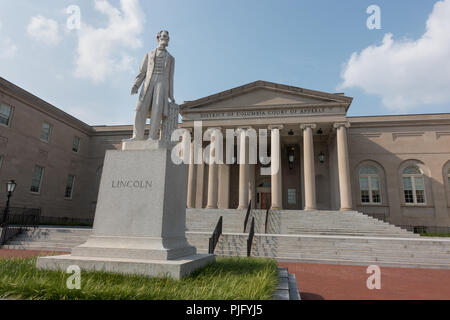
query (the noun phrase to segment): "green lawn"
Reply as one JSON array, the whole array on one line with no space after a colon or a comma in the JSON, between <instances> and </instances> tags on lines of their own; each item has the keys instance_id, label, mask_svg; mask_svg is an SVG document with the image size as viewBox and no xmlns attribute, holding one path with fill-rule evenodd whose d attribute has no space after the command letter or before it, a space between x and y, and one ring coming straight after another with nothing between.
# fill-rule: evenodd
<instances>
[{"instance_id":1,"label":"green lawn","mask_svg":"<svg viewBox=\"0 0 450 320\"><path fill-rule=\"evenodd\" d=\"M430 237L450 237L450 233L424 233L426 234L421 234L421 236Z\"/></svg>"},{"instance_id":2,"label":"green lawn","mask_svg":"<svg viewBox=\"0 0 450 320\"><path fill-rule=\"evenodd\" d=\"M72 300L76 299L85 300L266 300L271 298L274 292L277 281L277 264L275 260L269 259L241 258L217 258L217 262L209 265L188 277L178 281L167 278L150 278L142 276L131 276L98 272L81 272L81 290L69 290L66 286L67 279L70 275L63 272L37 270L35 267L36 259L32 259L0 259L0 298L28 299L39 300Z\"/></svg>"}]
</instances>

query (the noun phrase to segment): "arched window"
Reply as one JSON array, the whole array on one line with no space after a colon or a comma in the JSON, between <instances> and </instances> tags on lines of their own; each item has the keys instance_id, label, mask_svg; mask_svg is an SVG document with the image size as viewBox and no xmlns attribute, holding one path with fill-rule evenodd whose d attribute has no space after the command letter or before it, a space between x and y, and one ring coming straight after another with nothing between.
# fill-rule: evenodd
<instances>
[{"instance_id":1,"label":"arched window","mask_svg":"<svg viewBox=\"0 0 450 320\"><path fill-rule=\"evenodd\" d=\"M449 189L450 187L450 168L449 168L447 176L447 178Z\"/></svg>"},{"instance_id":2,"label":"arched window","mask_svg":"<svg viewBox=\"0 0 450 320\"><path fill-rule=\"evenodd\" d=\"M360 169L359 175L360 181L360 188L361 202L365 204L380 204L381 202L380 182L377 168L373 166L365 166Z\"/></svg>"},{"instance_id":3,"label":"arched window","mask_svg":"<svg viewBox=\"0 0 450 320\"><path fill-rule=\"evenodd\" d=\"M419 168L415 166L412 166L405 168L402 175L405 203L410 204L425 204L426 201L425 196L425 184L423 174Z\"/></svg>"}]
</instances>

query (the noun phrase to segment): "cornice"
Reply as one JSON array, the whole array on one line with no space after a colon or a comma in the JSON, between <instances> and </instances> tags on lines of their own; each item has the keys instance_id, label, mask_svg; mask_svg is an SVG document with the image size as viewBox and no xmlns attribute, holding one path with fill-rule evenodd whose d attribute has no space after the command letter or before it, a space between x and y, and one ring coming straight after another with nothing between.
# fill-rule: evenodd
<instances>
[{"instance_id":1,"label":"cornice","mask_svg":"<svg viewBox=\"0 0 450 320\"><path fill-rule=\"evenodd\" d=\"M208 104L230 98L256 89L263 88L280 92L302 95L303 96L321 100L325 103L332 101L342 103L349 107L353 99L340 94L334 94L291 86L260 80L254 82L221 92L202 98L192 101L187 101L179 107L181 111L188 110Z\"/></svg>"},{"instance_id":2,"label":"cornice","mask_svg":"<svg viewBox=\"0 0 450 320\"><path fill-rule=\"evenodd\" d=\"M92 134L92 127L71 115L54 106L47 102L1 77L0 78L0 92L5 95L9 96L44 114L68 125L88 135Z\"/></svg>"}]
</instances>

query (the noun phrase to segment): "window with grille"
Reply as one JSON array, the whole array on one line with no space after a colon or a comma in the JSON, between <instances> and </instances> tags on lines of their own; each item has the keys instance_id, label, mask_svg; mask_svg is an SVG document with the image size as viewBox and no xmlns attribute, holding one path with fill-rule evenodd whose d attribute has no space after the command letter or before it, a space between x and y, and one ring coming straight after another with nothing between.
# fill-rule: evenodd
<instances>
[{"instance_id":1,"label":"window with grille","mask_svg":"<svg viewBox=\"0 0 450 320\"><path fill-rule=\"evenodd\" d=\"M361 202L367 204L381 204L381 198L380 181L377 168L373 166L366 166L361 168L359 173L360 187Z\"/></svg>"},{"instance_id":2,"label":"window with grille","mask_svg":"<svg viewBox=\"0 0 450 320\"><path fill-rule=\"evenodd\" d=\"M31 192L36 193L40 193L41 189L42 180L44 171L44 168L37 166L35 166L34 174L33 174L31 186Z\"/></svg>"},{"instance_id":3,"label":"window with grille","mask_svg":"<svg viewBox=\"0 0 450 320\"><path fill-rule=\"evenodd\" d=\"M72 152L78 153L80 147L81 139L78 137L74 137L72 150L74 151Z\"/></svg>"},{"instance_id":4,"label":"window with grille","mask_svg":"<svg viewBox=\"0 0 450 320\"><path fill-rule=\"evenodd\" d=\"M415 166L412 166L404 169L402 177L403 181L404 197L406 204L426 204L425 191L425 183L423 174L419 168Z\"/></svg>"},{"instance_id":5,"label":"window with grille","mask_svg":"<svg viewBox=\"0 0 450 320\"><path fill-rule=\"evenodd\" d=\"M65 192L65 198L70 199L72 199L73 191L74 186L75 176L71 175L69 175L67 181Z\"/></svg>"},{"instance_id":6,"label":"window with grille","mask_svg":"<svg viewBox=\"0 0 450 320\"><path fill-rule=\"evenodd\" d=\"M448 185L450 189L450 168L448 171L447 181L448 179Z\"/></svg>"},{"instance_id":7,"label":"window with grille","mask_svg":"<svg viewBox=\"0 0 450 320\"><path fill-rule=\"evenodd\" d=\"M292 188L288 189L288 204L295 204L297 203L296 198L296 191L298 190L294 189L290 189Z\"/></svg>"},{"instance_id":8,"label":"window with grille","mask_svg":"<svg viewBox=\"0 0 450 320\"><path fill-rule=\"evenodd\" d=\"M0 107L0 123L9 127L12 114L12 107L7 105L2 104Z\"/></svg>"},{"instance_id":9,"label":"window with grille","mask_svg":"<svg viewBox=\"0 0 450 320\"><path fill-rule=\"evenodd\" d=\"M50 124L46 122L43 122L42 127L41 136L41 140L47 142L49 142L50 138L53 128L54 127Z\"/></svg>"}]
</instances>

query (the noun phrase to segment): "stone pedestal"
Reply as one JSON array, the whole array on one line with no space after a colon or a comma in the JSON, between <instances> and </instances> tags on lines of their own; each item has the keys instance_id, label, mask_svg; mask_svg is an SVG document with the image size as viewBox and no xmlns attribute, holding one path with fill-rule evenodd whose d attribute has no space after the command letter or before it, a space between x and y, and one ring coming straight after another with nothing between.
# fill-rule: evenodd
<instances>
[{"instance_id":1,"label":"stone pedestal","mask_svg":"<svg viewBox=\"0 0 450 320\"><path fill-rule=\"evenodd\" d=\"M87 242L73 249L71 255L39 258L36 267L44 269L63 269L70 265L78 265L82 269L154 276L169 276L178 279L215 260L214 255L196 255L196 248L189 245L185 237L186 223L186 165L174 165L171 159L171 145L157 141L125 141L122 151L107 151L102 175L94 224L93 234Z\"/></svg>"}]
</instances>

